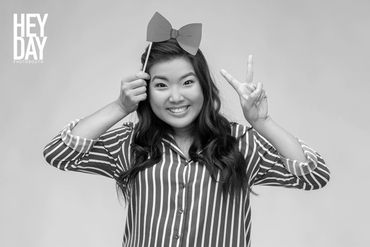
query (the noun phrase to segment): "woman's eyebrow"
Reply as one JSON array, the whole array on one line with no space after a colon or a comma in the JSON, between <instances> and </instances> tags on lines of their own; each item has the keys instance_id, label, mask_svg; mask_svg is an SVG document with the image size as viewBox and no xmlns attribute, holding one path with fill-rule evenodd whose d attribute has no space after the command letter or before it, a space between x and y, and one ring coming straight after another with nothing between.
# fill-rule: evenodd
<instances>
[{"instance_id":1,"label":"woman's eyebrow","mask_svg":"<svg viewBox=\"0 0 370 247\"><path fill-rule=\"evenodd\" d=\"M189 72L187 73L182 76L181 76L179 80L181 80L191 75L193 75L195 78L196 76L194 72Z\"/></svg>"},{"instance_id":2,"label":"woman's eyebrow","mask_svg":"<svg viewBox=\"0 0 370 247\"><path fill-rule=\"evenodd\" d=\"M167 77L159 75L155 75L153 76L151 81L154 81L156 79L160 79L165 81L169 81ZM191 75L195 76L196 77L195 73L194 72L191 72L187 73L183 75L178 79L181 80Z\"/></svg>"}]
</instances>

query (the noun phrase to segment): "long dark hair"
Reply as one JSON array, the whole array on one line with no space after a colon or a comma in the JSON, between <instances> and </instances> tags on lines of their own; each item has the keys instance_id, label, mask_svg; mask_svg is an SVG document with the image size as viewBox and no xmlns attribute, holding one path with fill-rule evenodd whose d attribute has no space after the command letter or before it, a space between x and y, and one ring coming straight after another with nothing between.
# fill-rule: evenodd
<instances>
[{"instance_id":1,"label":"long dark hair","mask_svg":"<svg viewBox=\"0 0 370 247\"><path fill-rule=\"evenodd\" d=\"M147 63L146 72L156 63L170 60L175 58L182 57L189 60L192 65L196 75L200 83L204 99L203 106L197 118L195 119L192 127L194 139L189 151L189 155L191 159L205 165L212 178L216 181L222 184L223 191L232 193L241 189L249 189L246 173L246 163L243 155L239 152L236 138L231 135L231 127L229 121L219 113L221 105L219 95L219 91L212 80L206 60L200 49L194 57L182 49L174 38L167 41L153 43ZM162 138L169 138L173 131L171 127L156 116L150 106L149 97L144 101L140 102L137 109L138 122L134 128L134 134L132 146L132 151L133 163L128 171L124 172L117 180L117 185L121 190L126 201L129 195L128 189L130 184L140 171L152 166L160 161L162 156L161 149L161 142ZM140 59L143 65L148 51L148 46ZM215 180L218 172L222 172L220 181Z\"/></svg>"}]
</instances>

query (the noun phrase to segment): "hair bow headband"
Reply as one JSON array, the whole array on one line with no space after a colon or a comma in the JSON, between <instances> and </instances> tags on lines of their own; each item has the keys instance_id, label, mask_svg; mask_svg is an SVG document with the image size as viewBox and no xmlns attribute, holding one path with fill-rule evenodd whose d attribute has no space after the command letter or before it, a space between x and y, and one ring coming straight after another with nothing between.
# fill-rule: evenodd
<instances>
[{"instance_id":1,"label":"hair bow headband","mask_svg":"<svg viewBox=\"0 0 370 247\"><path fill-rule=\"evenodd\" d=\"M168 40L172 38L176 39L181 48L193 55L196 55L197 51L198 51L201 39L202 27L202 23L194 23L183 26L179 30L173 29L169 21L160 14L157 11L153 16L148 24L147 31L147 41L151 41L147 54L146 59L144 64L143 71L145 71L147 62L151 48L153 42L160 42Z\"/></svg>"}]
</instances>

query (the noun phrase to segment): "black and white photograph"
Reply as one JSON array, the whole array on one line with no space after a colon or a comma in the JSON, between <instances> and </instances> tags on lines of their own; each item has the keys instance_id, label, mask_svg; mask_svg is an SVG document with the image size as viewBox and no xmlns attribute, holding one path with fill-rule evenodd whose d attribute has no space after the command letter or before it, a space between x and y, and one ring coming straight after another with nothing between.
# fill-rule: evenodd
<instances>
[{"instance_id":1,"label":"black and white photograph","mask_svg":"<svg viewBox=\"0 0 370 247\"><path fill-rule=\"evenodd\" d=\"M0 218L0 246L10 247L240 247L366 247L369 242L370 217L369 180L370 165L368 159L370 131L368 107L370 103L370 1L297 0L166 1L162 0L110 1L5 0L0 3L0 86L1 113Z\"/></svg>"}]
</instances>

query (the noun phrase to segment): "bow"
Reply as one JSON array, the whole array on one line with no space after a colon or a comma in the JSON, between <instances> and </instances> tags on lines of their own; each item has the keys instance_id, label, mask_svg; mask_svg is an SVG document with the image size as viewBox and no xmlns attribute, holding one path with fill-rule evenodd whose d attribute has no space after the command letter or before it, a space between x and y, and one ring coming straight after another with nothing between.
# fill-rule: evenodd
<instances>
[{"instance_id":1,"label":"bow","mask_svg":"<svg viewBox=\"0 0 370 247\"><path fill-rule=\"evenodd\" d=\"M176 39L181 48L193 55L196 55L198 49L200 44L201 39L202 25L201 23L194 23L183 26L179 30L173 29L169 21L160 14L157 11L153 16L148 24L147 33L147 41L154 42L160 42L168 40L172 38Z\"/></svg>"}]
</instances>

